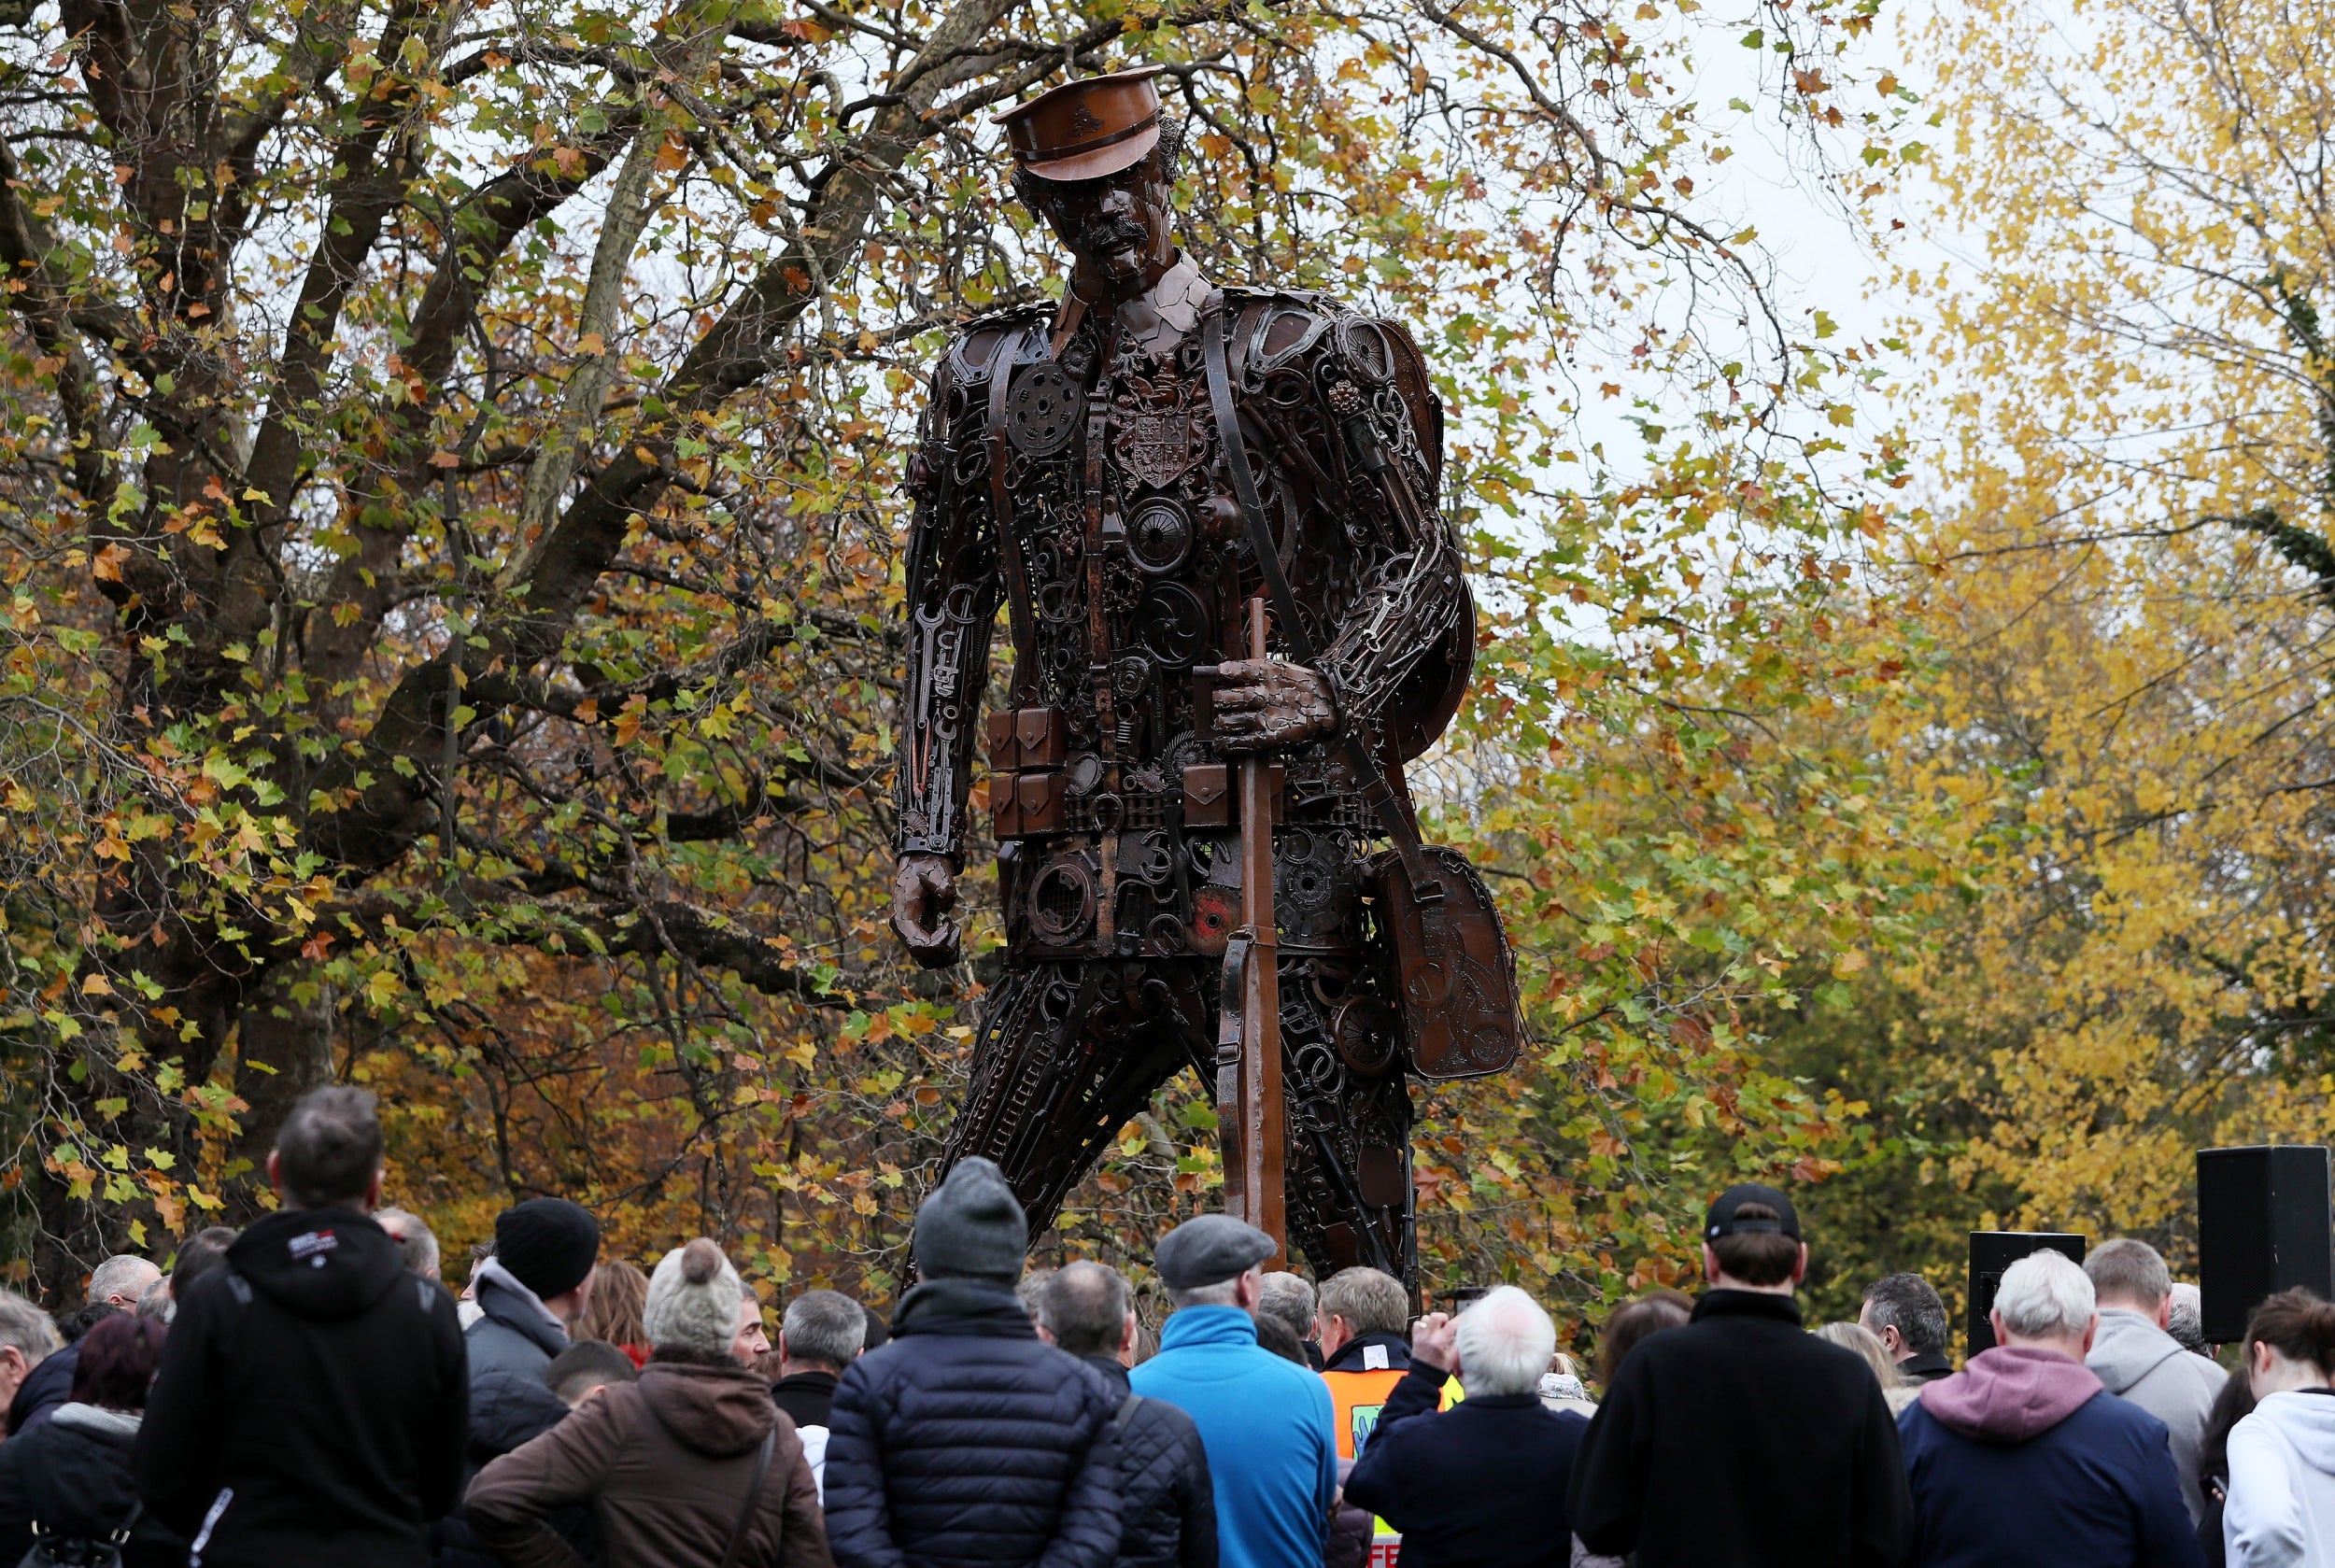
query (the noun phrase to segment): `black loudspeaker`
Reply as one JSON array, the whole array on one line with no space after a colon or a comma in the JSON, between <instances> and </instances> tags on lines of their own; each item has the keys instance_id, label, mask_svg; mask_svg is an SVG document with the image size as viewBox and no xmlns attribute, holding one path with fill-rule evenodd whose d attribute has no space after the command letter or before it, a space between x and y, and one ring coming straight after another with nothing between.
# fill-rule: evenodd
<instances>
[{"instance_id":1,"label":"black loudspeaker","mask_svg":"<svg viewBox=\"0 0 2335 1568\"><path fill-rule=\"evenodd\" d=\"M2080 1235L2059 1233L1974 1233L1969 1234L1970 1255L1967 1331L1968 1355L1974 1356L1996 1346L1989 1316L2004 1271L2012 1264L2040 1250L2056 1250L2080 1264L2086 1253L2087 1238Z\"/></svg>"},{"instance_id":2,"label":"black loudspeaker","mask_svg":"<svg viewBox=\"0 0 2335 1568\"><path fill-rule=\"evenodd\" d=\"M2250 1313L2271 1293L2302 1285L2324 1298L2335 1299L2335 1208L2330 1206L2329 1150L2319 1146L2260 1146L2201 1151L2197 1153L2202 1334L2211 1344L2229 1344L2242 1340Z\"/></svg>"}]
</instances>

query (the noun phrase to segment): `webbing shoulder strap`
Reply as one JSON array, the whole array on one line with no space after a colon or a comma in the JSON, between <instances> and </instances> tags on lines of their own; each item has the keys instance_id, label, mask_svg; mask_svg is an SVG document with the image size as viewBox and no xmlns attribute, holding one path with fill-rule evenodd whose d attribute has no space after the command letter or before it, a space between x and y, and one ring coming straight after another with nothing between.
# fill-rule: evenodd
<instances>
[{"instance_id":1,"label":"webbing shoulder strap","mask_svg":"<svg viewBox=\"0 0 2335 1568\"><path fill-rule=\"evenodd\" d=\"M1229 374L1229 347L1238 312L1227 290L1213 301L1214 321L1202 321L1203 357L1219 444L1283 643L1297 662L1318 671L1322 657L1297 612L1297 600L1281 564L1248 457ZM1401 806L1365 738L1354 729L1341 706L1337 713L1334 742L1394 842L1419 900L1435 901L1444 896L1441 884L1426 859L1416 826Z\"/></svg>"}]
</instances>

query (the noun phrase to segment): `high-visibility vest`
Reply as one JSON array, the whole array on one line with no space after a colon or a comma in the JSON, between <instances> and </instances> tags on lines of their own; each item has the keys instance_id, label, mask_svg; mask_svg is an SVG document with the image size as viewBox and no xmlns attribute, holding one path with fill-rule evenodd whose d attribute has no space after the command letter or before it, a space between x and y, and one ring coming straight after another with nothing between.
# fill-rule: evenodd
<instances>
[{"instance_id":1,"label":"high-visibility vest","mask_svg":"<svg viewBox=\"0 0 2335 1568\"><path fill-rule=\"evenodd\" d=\"M1332 1395L1334 1406L1334 1424L1340 1458L1356 1459L1389 1396L1407 1373L1391 1369L1368 1371L1326 1371L1321 1374Z\"/></svg>"},{"instance_id":2,"label":"high-visibility vest","mask_svg":"<svg viewBox=\"0 0 2335 1568\"><path fill-rule=\"evenodd\" d=\"M1358 1371L1325 1371L1321 1374L1332 1395L1334 1406L1334 1428L1341 1459L1357 1459L1394 1386L1408 1374L1400 1369ZM1396 1568L1401 1537L1383 1519L1374 1518L1369 1568ZM1437 1407L1447 1409L1464 1395L1456 1377L1447 1379Z\"/></svg>"}]
</instances>

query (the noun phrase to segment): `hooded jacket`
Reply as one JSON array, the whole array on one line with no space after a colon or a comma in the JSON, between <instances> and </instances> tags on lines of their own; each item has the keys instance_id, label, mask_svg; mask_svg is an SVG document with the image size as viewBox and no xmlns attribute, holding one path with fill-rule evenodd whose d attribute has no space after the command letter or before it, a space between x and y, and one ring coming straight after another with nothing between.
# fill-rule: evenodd
<instances>
[{"instance_id":1,"label":"hooded jacket","mask_svg":"<svg viewBox=\"0 0 2335 1568\"><path fill-rule=\"evenodd\" d=\"M767 1382L747 1367L652 1360L636 1383L609 1385L545 1434L488 1464L471 1485L464 1506L472 1530L506 1568L575 1568L580 1560L549 1521L556 1510L588 1504L608 1568L715 1568L742 1516L765 1437L775 1432L771 1463L735 1559L735 1568L832 1568L813 1480L792 1425L771 1406Z\"/></svg>"},{"instance_id":2,"label":"hooded jacket","mask_svg":"<svg viewBox=\"0 0 2335 1568\"><path fill-rule=\"evenodd\" d=\"M1261 1348L1251 1314L1234 1306L1195 1306L1174 1311L1164 1329L1159 1353L1135 1369L1130 1379L1133 1391L1180 1406L1194 1419L1208 1456L1215 1497L1219 1561L1226 1568L1320 1568L1339 1458L1332 1426L1330 1392L1322 1377Z\"/></svg>"},{"instance_id":3,"label":"hooded jacket","mask_svg":"<svg viewBox=\"0 0 2335 1568\"><path fill-rule=\"evenodd\" d=\"M1876 1377L1859 1356L1804 1332L1793 1299L1770 1293L1715 1288L1702 1296L1688 1325L1653 1335L1630 1352L1580 1443L1567 1494L1567 1517L1590 1552L1636 1555L1639 1568L1729 1568L1773 1564L1793 1568L1894 1568L1910 1535L1910 1508L1897 1432Z\"/></svg>"},{"instance_id":4,"label":"hooded jacket","mask_svg":"<svg viewBox=\"0 0 2335 1568\"><path fill-rule=\"evenodd\" d=\"M832 1405L826 1476L827 1518L837 1561L848 1568L1111 1568L1121 1540L1116 1457L1110 1428L1120 1401L1094 1370L1036 1337L1027 1314L1010 1288L970 1278L942 1278L919 1285L903 1297L887 1345L858 1357L841 1378Z\"/></svg>"},{"instance_id":5,"label":"hooded jacket","mask_svg":"<svg viewBox=\"0 0 2335 1568\"><path fill-rule=\"evenodd\" d=\"M350 1209L282 1210L255 1221L180 1300L134 1452L134 1471L148 1509L194 1541L205 1568L276 1568L293 1562L331 1563L333 1568L417 1568L427 1561L426 1525L453 1505L461 1479L468 1385L453 1300L440 1285L407 1272L399 1245L369 1218Z\"/></svg>"},{"instance_id":6,"label":"hooded jacket","mask_svg":"<svg viewBox=\"0 0 2335 1568\"><path fill-rule=\"evenodd\" d=\"M140 1423L139 1414L68 1403L51 1407L51 1419L0 1446L0 1563L18 1564L33 1546L35 1523L48 1535L64 1539L104 1540L126 1527L130 1533L121 1551L124 1568L185 1568L187 1541L140 1509L130 1472L130 1450Z\"/></svg>"},{"instance_id":7,"label":"hooded jacket","mask_svg":"<svg viewBox=\"0 0 2335 1568\"><path fill-rule=\"evenodd\" d=\"M464 1331L470 1375L474 1380L494 1371L541 1377L552 1360L571 1345L566 1329L553 1319L537 1296L491 1258L481 1267L474 1294L482 1314Z\"/></svg>"},{"instance_id":8,"label":"hooded jacket","mask_svg":"<svg viewBox=\"0 0 2335 1568\"><path fill-rule=\"evenodd\" d=\"M2202 1568L2201 1551L2183 1508L2162 1421L2104 1391L2096 1375L2069 1357L2033 1346L2001 1346L1974 1357L1962 1373L1927 1384L1902 1419L1903 1444L1915 1508L1915 1547L1908 1562L1930 1568Z\"/></svg>"},{"instance_id":9,"label":"hooded jacket","mask_svg":"<svg viewBox=\"0 0 2335 1568\"><path fill-rule=\"evenodd\" d=\"M2233 1428L2229 1441L2229 1478L2222 1528L2230 1568L2285 1568L2335 1564L2335 1394L2324 1390L2271 1392Z\"/></svg>"},{"instance_id":10,"label":"hooded jacket","mask_svg":"<svg viewBox=\"0 0 2335 1568\"><path fill-rule=\"evenodd\" d=\"M1108 1382L1119 1403L1112 1420L1117 1457L1121 1517L1117 1568L1217 1568L1216 1525L1212 1485L1205 1449L1192 1418L1172 1404L1131 1395L1127 1370L1111 1356L1081 1358Z\"/></svg>"},{"instance_id":11,"label":"hooded jacket","mask_svg":"<svg viewBox=\"0 0 2335 1568\"><path fill-rule=\"evenodd\" d=\"M2186 1507L2193 1525L2202 1517L2205 1501L2198 1475L2198 1452L2204 1423L2228 1374L2211 1360L2188 1351L2143 1313L2126 1308L2102 1307L2098 1332L2085 1363L2109 1391L2159 1419L2166 1426Z\"/></svg>"}]
</instances>

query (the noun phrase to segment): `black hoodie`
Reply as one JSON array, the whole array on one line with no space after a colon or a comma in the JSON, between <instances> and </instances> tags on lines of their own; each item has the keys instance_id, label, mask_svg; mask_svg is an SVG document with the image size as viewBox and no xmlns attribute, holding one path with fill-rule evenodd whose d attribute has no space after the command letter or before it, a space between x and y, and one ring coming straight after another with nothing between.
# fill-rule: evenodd
<instances>
[{"instance_id":1,"label":"black hoodie","mask_svg":"<svg viewBox=\"0 0 2335 1568\"><path fill-rule=\"evenodd\" d=\"M468 1377L456 1309L443 1287L406 1271L398 1244L366 1216L342 1208L272 1213L248 1226L227 1251L226 1267L207 1272L180 1302L134 1454L134 1477L149 1511L194 1538L205 1568L276 1568L289 1563L329 1562L335 1568L423 1568L426 1522L446 1513L460 1495L465 1444Z\"/></svg>"}]
</instances>

